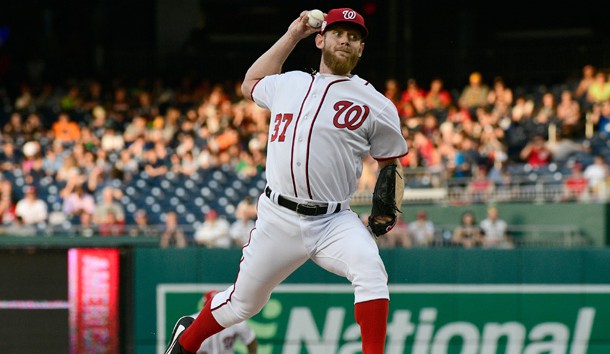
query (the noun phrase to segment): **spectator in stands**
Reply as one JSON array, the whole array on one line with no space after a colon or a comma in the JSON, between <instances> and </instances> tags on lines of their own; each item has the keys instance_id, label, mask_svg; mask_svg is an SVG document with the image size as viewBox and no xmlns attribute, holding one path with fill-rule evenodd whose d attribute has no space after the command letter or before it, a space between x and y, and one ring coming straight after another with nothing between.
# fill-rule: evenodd
<instances>
[{"instance_id":1,"label":"spectator in stands","mask_svg":"<svg viewBox=\"0 0 610 354\"><path fill-rule=\"evenodd\" d=\"M479 107L483 107L487 105L489 92L489 87L484 83L480 72L475 71L470 74L467 85L462 90L458 99L458 103L459 107L468 110L474 116L474 110Z\"/></svg>"},{"instance_id":2,"label":"spectator in stands","mask_svg":"<svg viewBox=\"0 0 610 354\"><path fill-rule=\"evenodd\" d=\"M466 189L466 195L469 202L481 203L485 203L489 201L492 197L495 189L495 186L491 179L488 178L488 173L487 166L483 165L479 165L475 170L474 176L468 183Z\"/></svg>"},{"instance_id":3,"label":"spectator in stands","mask_svg":"<svg viewBox=\"0 0 610 354\"><path fill-rule=\"evenodd\" d=\"M601 71L597 71L595 75L595 79L593 83L588 87L586 98L589 105L594 105L599 104L604 101L610 100L610 81L607 80L607 76L605 72Z\"/></svg>"},{"instance_id":4,"label":"spectator in stands","mask_svg":"<svg viewBox=\"0 0 610 354\"><path fill-rule=\"evenodd\" d=\"M58 182L68 181L75 176L80 176L80 171L77 159L73 153L66 155L61 166L57 172L55 177Z\"/></svg>"},{"instance_id":5,"label":"spectator in stands","mask_svg":"<svg viewBox=\"0 0 610 354\"><path fill-rule=\"evenodd\" d=\"M99 235L104 236L120 236L125 234L125 222L118 220L116 214L109 210L108 210L105 216L101 218L98 217L98 222L94 223L96 224Z\"/></svg>"},{"instance_id":6,"label":"spectator in stands","mask_svg":"<svg viewBox=\"0 0 610 354\"><path fill-rule=\"evenodd\" d=\"M39 185L42 179L47 176L46 172L43 168L43 158L41 154L37 153L28 159L28 166L23 166L24 177L24 181L26 185Z\"/></svg>"},{"instance_id":7,"label":"spectator in stands","mask_svg":"<svg viewBox=\"0 0 610 354\"><path fill-rule=\"evenodd\" d=\"M419 130L414 133L414 137L412 145L413 149L411 153L416 153L418 160L418 165L424 167L434 170L439 170L440 168L441 160L440 155L433 141L426 136L423 131Z\"/></svg>"},{"instance_id":8,"label":"spectator in stands","mask_svg":"<svg viewBox=\"0 0 610 354\"><path fill-rule=\"evenodd\" d=\"M511 109L511 114L514 118L516 116L522 120L526 121L533 117L534 112L535 108L535 102L530 98L524 95L520 95L516 97Z\"/></svg>"},{"instance_id":9,"label":"spectator in stands","mask_svg":"<svg viewBox=\"0 0 610 354\"><path fill-rule=\"evenodd\" d=\"M545 92L542 96L541 103L534 112L533 127L530 128L534 134L540 134L547 138L549 134L549 127L551 124L556 125L559 123L557 116L557 104L554 96L552 92Z\"/></svg>"},{"instance_id":10,"label":"spectator in stands","mask_svg":"<svg viewBox=\"0 0 610 354\"><path fill-rule=\"evenodd\" d=\"M194 235L194 239L197 244L211 248L229 248L232 243L229 232L230 226L229 222L225 218L220 218L217 211L211 208L209 211L205 213L205 220L197 227Z\"/></svg>"},{"instance_id":11,"label":"spectator in stands","mask_svg":"<svg viewBox=\"0 0 610 354\"><path fill-rule=\"evenodd\" d=\"M583 107L584 110L589 110L590 106L587 105L587 101L586 97L590 86L595 81L596 67L590 64L587 64L582 67L581 72L581 76L575 89L574 90L574 96L579 102Z\"/></svg>"},{"instance_id":12,"label":"spectator in stands","mask_svg":"<svg viewBox=\"0 0 610 354\"><path fill-rule=\"evenodd\" d=\"M229 233L233 246L241 247L249 241L250 233L255 226L256 210L254 210L254 215L252 212L253 205L250 197L248 197L238 204L235 213L236 219L230 226Z\"/></svg>"},{"instance_id":13,"label":"spectator in stands","mask_svg":"<svg viewBox=\"0 0 610 354\"><path fill-rule=\"evenodd\" d=\"M148 215L145 209L139 209L134 212L133 216L134 220L134 224L128 226L127 232L130 236L135 237L159 237L159 231L156 225L150 225Z\"/></svg>"},{"instance_id":14,"label":"spectator in stands","mask_svg":"<svg viewBox=\"0 0 610 354\"><path fill-rule=\"evenodd\" d=\"M43 168L46 174L55 178L58 172L62 167L65 158L69 153L69 151L66 151L62 143L57 141L53 141L50 147L45 150L43 161Z\"/></svg>"},{"instance_id":15,"label":"spectator in stands","mask_svg":"<svg viewBox=\"0 0 610 354\"><path fill-rule=\"evenodd\" d=\"M130 144L139 137L146 137L147 133L147 125L146 127L147 122L145 117L140 115L136 115L132 120L132 121L128 123L123 133L123 139L126 144Z\"/></svg>"},{"instance_id":16,"label":"spectator in stands","mask_svg":"<svg viewBox=\"0 0 610 354\"><path fill-rule=\"evenodd\" d=\"M513 102L513 90L507 86L503 78L499 76L494 78L493 88L488 92L487 101L488 105L493 107L499 105L512 106Z\"/></svg>"},{"instance_id":17,"label":"spectator in stands","mask_svg":"<svg viewBox=\"0 0 610 354\"><path fill-rule=\"evenodd\" d=\"M598 199L603 199L607 197L608 179L610 175L610 168L603 155L597 155L593 156L593 163L584 168L583 175L588 181L591 194L592 197Z\"/></svg>"},{"instance_id":18,"label":"spectator in stands","mask_svg":"<svg viewBox=\"0 0 610 354\"><path fill-rule=\"evenodd\" d=\"M122 86L118 86L114 88L113 99L110 106L110 110L114 113L115 117L116 123L120 125L122 129L125 129L124 123L131 108L131 104L129 95L126 88Z\"/></svg>"},{"instance_id":19,"label":"spectator in stands","mask_svg":"<svg viewBox=\"0 0 610 354\"><path fill-rule=\"evenodd\" d=\"M498 210L496 206L491 206L487 208L487 217L480 222L479 226L482 232L482 248L513 248L514 246L508 235L508 225L506 221L500 218Z\"/></svg>"},{"instance_id":20,"label":"spectator in stands","mask_svg":"<svg viewBox=\"0 0 610 354\"><path fill-rule=\"evenodd\" d=\"M22 111L27 109L31 106L33 102L33 98L30 86L26 84L21 84L19 88L19 95L16 99L14 105L16 109Z\"/></svg>"},{"instance_id":21,"label":"spectator in stands","mask_svg":"<svg viewBox=\"0 0 610 354\"><path fill-rule=\"evenodd\" d=\"M22 153L15 148L15 144L12 138L4 138L2 146L2 151L0 151L0 170L13 172L13 170L21 168L20 163L23 158Z\"/></svg>"},{"instance_id":22,"label":"spectator in stands","mask_svg":"<svg viewBox=\"0 0 610 354\"><path fill-rule=\"evenodd\" d=\"M17 201L16 198L11 181L6 179L1 178L0 174L0 225L8 225L15 221L15 205Z\"/></svg>"},{"instance_id":23,"label":"spectator in stands","mask_svg":"<svg viewBox=\"0 0 610 354\"><path fill-rule=\"evenodd\" d=\"M610 100L608 100L593 106L591 117L591 121L594 125L595 131L603 134L603 137L607 137L610 136Z\"/></svg>"},{"instance_id":24,"label":"spectator in stands","mask_svg":"<svg viewBox=\"0 0 610 354\"><path fill-rule=\"evenodd\" d=\"M407 229L409 224L405 221L403 217L399 215L396 224L387 234L382 237L378 237L377 240L378 246L381 248L392 248L397 247L408 248L413 247L413 243L411 239ZM364 225L368 225L368 220L363 220ZM368 215L365 216L368 218Z\"/></svg>"},{"instance_id":25,"label":"spectator in stands","mask_svg":"<svg viewBox=\"0 0 610 354\"><path fill-rule=\"evenodd\" d=\"M472 248L481 246L482 240L482 233L480 228L472 211L468 210L462 213L460 223L453 231L452 238L452 242L456 245L460 246L464 248Z\"/></svg>"},{"instance_id":26,"label":"spectator in stands","mask_svg":"<svg viewBox=\"0 0 610 354\"><path fill-rule=\"evenodd\" d=\"M175 135L178 130L178 122L182 115L180 109L174 106L169 106L165 113L163 125L163 139L166 141L172 141Z\"/></svg>"},{"instance_id":27,"label":"spectator in stands","mask_svg":"<svg viewBox=\"0 0 610 354\"><path fill-rule=\"evenodd\" d=\"M145 149L143 165L143 170L147 173L149 177L154 178L162 178L169 170L168 165L162 160L159 157L156 149L150 148L146 150Z\"/></svg>"},{"instance_id":28,"label":"spectator in stands","mask_svg":"<svg viewBox=\"0 0 610 354\"><path fill-rule=\"evenodd\" d=\"M435 144L440 138L439 124L437 115L434 111L430 110L423 114L422 122L420 130L423 134Z\"/></svg>"},{"instance_id":29,"label":"spectator in stands","mask_svg":"<svg viewBox=\"0 0 610 354\"><path fill-rule=\"evenodd\" d=\"M44 137L46 137L46 131L43 123L40 114L34 112L30 112L27 116L24 127L24 132L23 132L25 140L31 140L40 141Z\"/></svg>"},{"instance_id":30,"label":"spectator in stands","mask_svg":"<svg viewBox=\"0 0 610 354\"><path fill-rule=\"evenodd\" d=\"M129 183L133 178L133 177L139 173L139 168L138 161L131 155L130 151L125 149L120 151L119 155L119 159L114 164L115 175L125 183Z\"/></svg>"},{"instance_id":31,"label":"spectator in stands","mask_svg":"<svg viewBox=\"0 0 610 354\"><path fill-rule=\"evenodd\" d=\"M2 128L2 132L8 137L15 137L22 136L25 130L24 125L22 119L22 115L18 112L11 112L8 122L5 123Z\"/></svg>"},{"instance_id":32,"label":"spectator in stands","mask_svg":"<svg viewBox=\"0 0 610 354\"><path fill-rule=\"evenodd\" d=\"M58 116L57 121L52 124L52 131L54 140L64 143L73 143L77 141L81 138L81 130L78 124L74 120L73 122L67 112L61 112Z\"/></svg>"},{"instance_id":33,"label":"spectator in stands","mask_svg":"<svg viewBox=\"0 0 610 354\"><path fill-rule=\"evenodd\" d=\"M36 226L45 225L48 217L48 207L45 201L37 197L36 188L33 186L27 186L25 189L25 194L23 198L17 202L15 209L15 215L22 220L23 224L28 225L34 225Z\"/></svg>"},{"instance_id":34,"label":"spectator in stands","mask_svg":"<svg viewBox=\"0 0 610 354\"><path fill-rule=\"evenodd\" d=\"M187 245L187 239L184 232L182 228L178 223L178 217L176 212L171 211L166 214L165 227L161 235L160 243L160 247L163 248L175 247L176 248L185 248Z\"/></svg>"},{"instance_id":35,"label":"spectator in stands","mask_svg":"<svg viewBox=\"0 0 610 354\"><path fill-rule=\"evenodd\" d=\"M101 200L96 204L93 216L93 223L99 226L101 232L107 231L108 234L120 234L124 232L125 218L125 213L123 205L116 200L122 195L121 191L111 186L105 186L102 190Z\"/></svg>"},{"instance_id":36,"label":"spectator in stands","mask_svg":"<svg viewBox=\"0 0 610 354\"><path fill-rule=\"evenodd\" d=\"M551 153L551 160L559 164L565 162L569 157L575 153L580 152L587 153L591 151L590 147L579 140L577 141L569 138L570 133L560 130L556 135L554 141L549 141L545 144Z\"/></svg>"},{"instance_id":37,"label":"spectator in stands","mask_svg":"<svg viewBox=\"0 0 610 354\"><path fill-rule=\"evenodd\" d=\"M583 172L583 166L579 163L574 163L571 169L571 174L564 179L563 186L563 192L562 201L583 201L589 199L589 184L588 180L584 177Z\"/></svg>"},{"instance_id":38,"label":"spectator in stands","mask_svg":"<svg viewBox=\"0 0 610 354\"><path fill-rule=\"evenodd\" d=\"M81 129L81 137L77 142L84 145L85 149L89 151L98 150L106 152L106 150L98 149L100 145L101 139L96 136L92 132L91 128L85 125Z\"/></svg>"},{"instance_id":39,"label":"spectator in stands","mask_svg":"<svg viewBox=\"0 0 610 354\"><path fill-rule=\"evenodd\" d=\"M560 130L566 138L574 139L582 137L584 130L584 126L579 102L573 97L572 91L568 89L565 89L561 91L560 102L558 103L556 112L559 123Z\"/></svg>"},{"instance_id":40,"label":"spectator in stands","mask_svg":"<svg viewBox=\"0 0 610 354\"><path fill-rule=\"evenodd\" d=\"M478 150L480 155L480 159L479 164L488 167L494 164L496 160L504 161L507 157L506 148L503 142L504 131L495 124L486 124L482 129L480 133Z\"/></svg>"},{"instance_id":41,"label":"spectator in stands","mask_svg":"<svg viewBox=\"0 0 610 354\"><path fill-rule=\"evenodd\" d=\"M147 135L148 140L154 143L162 141L166 142L169 140L166 140L163 128L164 128L164 117L160 115L156 115L149 124L150 128Z\"/></svg>"},{"instance_id":42,"label":"spectator in stands","mask_svg":"<svg viewBox=\"0 0 610 354\"><path fill-rule=\"evenodd\" d=\"M534 168L539 168L540 166L547 165L551 162L552 158L552 154L546 145L546 142L544 136L540 134L536 134L533 138L522 150L520 154L520 158Z\"/></svg>"},{"instance_id":43,"label":"spectator in stands","mask_svg":"<svg viewBox=\"0 0 610 354\"><path fill-rule=\"evenodd\" d=\"M62 210L73 224L91 225L92 214L95 212L95 199L90 193L86 191L83 185L83 182L78 175L69 179L60 193L60 196L63 200Z\"/></svg>"},{"instance_id":44,"label":"spectator in stands","mask_svg":"<svg viewBox=\"0 0 610 354\"><path fill-rule=\"evenodd\" d=\"M425 100L426 108L431 110L440 111L446 111L452 102L453 99L450 93L444 86L444 81L439 77L434 77L430 83L430 87L428 91L425 95Z\"/></svg>"},{"instance_id":45,"label":"spectator in stands","mask_svg":"<svg viewBox=\"0 0 610 354\"><path fill-rule=\"evenodd\" d=\"M89 127L92 131L94 135L101 139L108 126L113 126L112 117L109 117L106 109L102 105L97 105L91 109L91 113L92 117L88 124Z\"/></svg>"},{"instance_id":46,"label":"spectator in stands","mask_svg":"<svg viewBox=\"0 0 610 354\"><path fill-rule=\"evenodd\" d=\"M195 140L195 137L191 134L185 133L181 133L177 135L177 145L174 150L177 156L181 157L188 152L190 152L194 155L198 154L200 150Z\"/></svg>"},{"instance_id":47,"label":"spectator in stands","mask_svg":"<svg viewBox=\"0 0 610 354\"><path fill-rule=\"evenodd\" d=\"M427 213L423 210L419 210L416 215L416 219L408 224L407 229L408 238L410 241L410 245L414 247L424 247L429 246L433 243L434 239L435 231L435 227L432 221L428 220Z\"/></svg>"},{"instance_id":48,"label":"spectator in stands","mask_svg":"<svg viewBox=\"0 0 610 354\"><path fill-rule=\"evenodd\" d=\"M105 151L122 151L125 146L125 141L122 134L116 131L115 127L109 126L105 128L100 141L100 148Z\"/></svg>"},{"instance_id":49,"label":"spectator in stands","mask_svg":"<svg viewBox=\"0 0 610 354\"><path fill-rule=\"evenodd\" d=\"M173 162L171 165L171 170L177 173L185 175L190 175L195 172L199 169L199 165L194 156L192 151L190 150L183 153L181 157L175 154L172 156Z\"/></svg>"},{"instance_id":50,"label":"spectator in stands","mask_svg":"<svg viewBox=\"0 0 610 354\"><path fill-rule=\"evenodd\" d=\"M70 85L69 89L63 96L60 101L60 106L63 111L68 112L73 112L82 106L82 99L80 89L77 85Z\"/></svg>"},{"instance_id":51,"label":"spectator in stands","mask_svg":"<svg viewBox=\"0 0 610 354\"><path fill-rule=\"evenodd\" d=\"M239 158L235 165L235 171L239 177L245 179L250 178L256 175L259 171L259 166L255 163L254 159L250 153L244 149L239 152Z\"/></svg>"},{"instance_id":52,"label":"spectator in stands","mask_svg":"<svg viewBox=\"0 0 610 354\"><path fill-rule=\"evenodd\" d=\"M82 110L91 110L103 103L103 93L102 86L100 82L96 80L89 80L86 84L87 89L82 95Z\"/></svg>"},{"instance_id":53,"label":"spectator in stands","mask_svg":"<svg viewBox=\"0 0 610 354\"><path fill-rule=\"evenodd\" d=\"M239 209L243 209L245 214L251 219L255 220L257 217L257 206L255 202L252 197L248 195L249 196L246 196L238 203L237 208Z\"/></svg>"},{"instance_id":54,"label":"spectator in stands","mask_svg":"<svg viewBox=\"0 0 610 354\"><path fill-rule=\"evenodd\" d=\"M459 140L454 162L455 168L453 172L453 177L459 178L466 177L472 177L473 169L479 165L480 157L476 140L472 137L461 134L461 138Z\"/></svg>"},{"instance_id":55,"label":"spectator in stands","mask_svg":"<svg viewBox=\"0 0 610 354\"><path fill-rule=\"evenodd\" d=\"M419 86L418 82L413 78L408 78L405 89L401 92L400 106L399 113L401 117L406 118L412 117L418 115L418 113L422 113L424 112L418 111L416 101L421 101L425 104L425 90Z\"/></svg>"},{"instance_id":56,"label":"spectator in stands","mask_svg":"<svg viewBox=\"0 0 610 354\"><path fill-rule=\"evenodd\" d=\"M507 168L508 164L507 160L500 159L496 159L493 164L489 169L487 173L487 177L496 187L501 186L503 187L511 185L511 175Z\"/></svg>"},{"instance_id":57,"label":"spectator in stands","mask_svg":"<svg viewBox=\"0 0 610 354\"><path fill-rule=\"evenodd\" d=\"M390 78L385 81L384 95L393 102L397 110L400 110L401 90L400 85L397 79L393 78Z\"/></svg>"},{"instance_id":58,"label":"spectator in stands","mask_svg":"<svg viewBox=\"0 0 610 354\"><path fill-rule=\"evenodd\" d=\"M137 93L136 101L133 108L135 114L149 117L153 117L159 115L159 109L153 101L151 95L151 93L145 90L141 90L141 91Z\"/></svg>"}]
</instances>

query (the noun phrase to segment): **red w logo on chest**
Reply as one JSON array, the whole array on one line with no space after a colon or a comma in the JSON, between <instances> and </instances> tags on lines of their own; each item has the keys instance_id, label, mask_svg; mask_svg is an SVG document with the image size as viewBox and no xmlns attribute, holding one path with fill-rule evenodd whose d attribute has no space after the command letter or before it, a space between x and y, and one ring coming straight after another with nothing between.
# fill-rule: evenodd
<instances>
[{"instance_id":1,"label":"red w logo on chest","mask_svg":"<svg viewBox=\"0 0 610 354\"><path fill-rule=\"evenodd\" d=\"M364 105L361 106L349 101L338 101L333 107L337 112L334 117L333 121L334 125L338 128L346 128L350 130L354 130L360 127L368 117L370 110L368 106Z\"/></svg>"}]
</instances>

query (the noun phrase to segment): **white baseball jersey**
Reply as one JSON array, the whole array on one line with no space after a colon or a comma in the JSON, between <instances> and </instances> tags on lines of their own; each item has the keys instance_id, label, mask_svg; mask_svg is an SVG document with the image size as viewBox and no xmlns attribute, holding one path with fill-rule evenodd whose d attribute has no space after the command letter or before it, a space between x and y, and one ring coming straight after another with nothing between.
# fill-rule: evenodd
<instances>
[{"instance_id":1,"label":"white baseball jersey","mask_svg":"<svg viewBox=\"0 0 610 354\"><path fill-rule=\"evenodd\" d=\"M256 337L255 332L248 326L246 322L241 322L226 328L205 340L204 340L196 354L208 353L206 354L235 354L234 346L237 339L241 340L246 345L252 342ZM193 317L197 317L194 314Z\"/></svg>"},{"instance_id":2,"label":"white baseball jersey","mask_svg":"<svg viewBox=\"0 0 610 354\"><path fill-rule=\"evenodd\" d=\"M399 118L394 104L367 82L357 76L348 77L325 74L309 74L299 70L264 77L253 87L252 96L257 105L271 110L271 118L268 143L266 176L269 186L276 192L299 200L329 202L347 201L355 191L362 171L362 160L369 152L374 159L382 160L404 156L408 150L406 142L401 133Z\"/></svg>"}]
</instances>

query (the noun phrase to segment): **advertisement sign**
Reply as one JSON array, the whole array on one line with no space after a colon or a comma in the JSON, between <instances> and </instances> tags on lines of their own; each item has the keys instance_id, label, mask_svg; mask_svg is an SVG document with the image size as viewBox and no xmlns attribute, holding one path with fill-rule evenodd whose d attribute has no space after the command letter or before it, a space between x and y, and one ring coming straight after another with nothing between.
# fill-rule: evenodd
<instances>
[{"instance_id":1,"label":"advertisement sign","mask_svg":"<svg viewBox=\"0 0 610 354\"><path fill-rule=\"evenodd\" d=\"M610 354L610 285L517 285L390 285L391 295L386 353L394 354ZM261 312L248 321L258 335L260 354L296 354L313 353L344 354L361 353L360 332L353 315L353 290L350 285L305 284L278 286ZM206 285L202 284L161 284L157 288L158 353L162 353L175 321L183 315L195 312L203 293L210 289L225 289L227 284Z\"/></svg>"},{"instance_id":2,"label":"advertisement sign","mask_svg":"<svg viewBox=\"0 0 610 354\"><path fill-rule=\"evenodd\" d=\"M111 354L119 352L118 343L118 320L119 262L119 254L118 249L69 249L68 254L69 289L70 353L102 353Z\"/></svg>"}]
</instances>

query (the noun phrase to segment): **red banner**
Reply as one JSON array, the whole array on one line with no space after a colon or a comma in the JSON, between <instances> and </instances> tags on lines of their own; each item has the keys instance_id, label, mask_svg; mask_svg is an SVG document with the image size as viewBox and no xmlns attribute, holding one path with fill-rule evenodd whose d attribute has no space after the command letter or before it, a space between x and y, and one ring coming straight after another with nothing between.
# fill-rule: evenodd
<instances>
[{"instance_id":1,"label":"red banner","mask_svg":"<svg viewBox=\"0 0 610 354\"><path fill-rule=\"evenodd\" d=\"M68 253L69 278L70 354L97 353L115 354L119 353L118 342L118 302L119 280L119 249L70 249Z\"/></svg>"}]
</instances>

